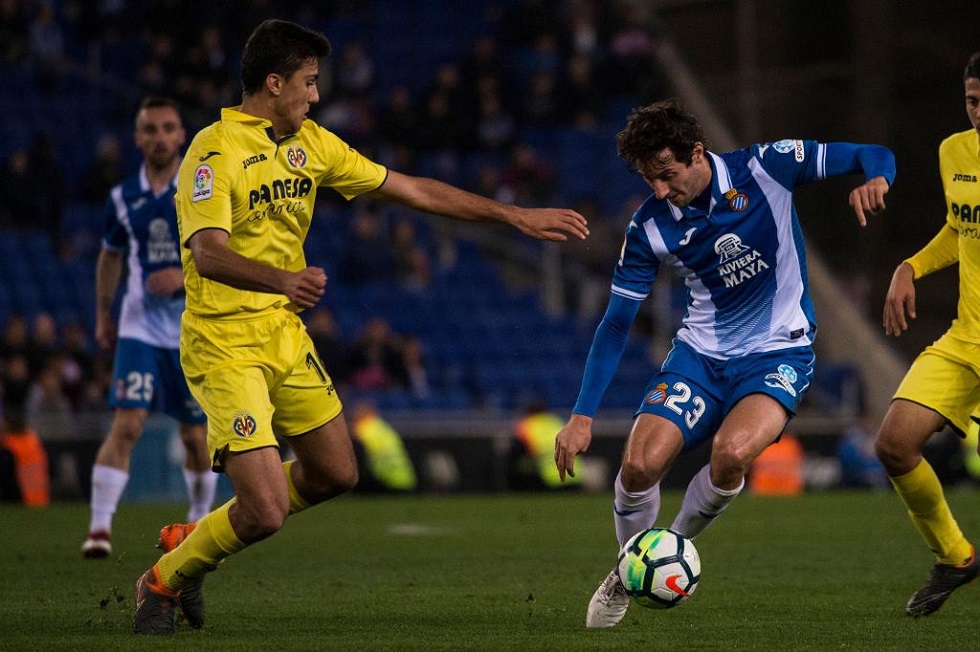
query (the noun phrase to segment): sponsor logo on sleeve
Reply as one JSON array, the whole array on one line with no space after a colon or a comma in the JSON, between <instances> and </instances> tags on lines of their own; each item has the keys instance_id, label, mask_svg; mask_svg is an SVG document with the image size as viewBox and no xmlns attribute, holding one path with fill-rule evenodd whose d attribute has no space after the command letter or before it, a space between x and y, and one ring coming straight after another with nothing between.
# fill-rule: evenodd
<instances>
[{"instance_id":1,"label":"sponsor logo on sleeve","mask_svg":"<svg viewBox=\"0 0 980 652\"><path fill-rule=\"evenodd\" d=\"M773 149L778 152L783 154L791 152L794 152L795 160L798 162L803 162L805 158L805 151L803 141L799 140L784 139L777 142L772 145Z\"/></svg>"},{"instance_id":2,"label":"sponsor logo on sleeve","mask_svg":"<svg viewBox=\"0 0 980 652\"><path fill-rule=\"evenodd\" d=\"M213 193L213 186L214 174L212 168L206 164L202 164L196 169L194 177L194 187L191 198L194 203L203 200L211 198Z\"/></svg>"}]
</instances>

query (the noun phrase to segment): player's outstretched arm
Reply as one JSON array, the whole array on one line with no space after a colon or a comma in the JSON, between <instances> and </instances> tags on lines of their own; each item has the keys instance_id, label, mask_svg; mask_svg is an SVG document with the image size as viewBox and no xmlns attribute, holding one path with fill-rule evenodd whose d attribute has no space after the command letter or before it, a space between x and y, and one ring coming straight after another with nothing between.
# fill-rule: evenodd
<instances>
[{"instance_id":1,"label":"player's outstretched arm","mask_svg":"<svg viewBox=\"0 0 980 652\"><path fill-rule=\"evenodd\" d=\"M458 188L430 178L409 176L389 170L387 178L381 186L370 194L380 198L407 206L416 210L465 221L494 221L511 225L529 236L540 240L565 241L571 236L583 239L589 234L585 217L570 209L547 208L524 208L502 203Z\"/></svg>"},{"instance_id":2,"label":"player's outstretched arm","mask_svg":"<svg viewBox=\"0 0 980 652\"><path fill-rule=\"evenodd\" d=\"M572 414L569 420L556 436L554 457L561 481L564 482L566 474L575 478L575 457L587 450L591 441L591 428L593 419L584 415Z\"/></svg>"},{"instance_id":3,"label":"player's outstretched arm","mask_svg":"<svg viewBox=\"0 0 980 652\"><path fill-rule=\"evenodd\" d=\"M886 335L898 336L908 328L906 316L910 319L916 318L915 302L914 271L909 262L902 262L895 270L886 296L883 317L883 324Z\"/></svg>"}]
</instances>

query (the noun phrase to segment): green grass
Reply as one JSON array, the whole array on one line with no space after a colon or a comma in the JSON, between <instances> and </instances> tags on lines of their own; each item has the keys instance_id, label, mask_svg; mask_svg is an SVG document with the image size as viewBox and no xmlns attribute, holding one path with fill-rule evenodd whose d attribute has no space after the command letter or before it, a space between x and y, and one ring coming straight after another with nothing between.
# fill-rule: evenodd
<instances>
[{"instance_id":1,"label":"green grass","mask_svg":"<svg viewBox=\"0 0 980 652\"><path fill-rule=\"evenodd\" d=\"M198 646L216 650L519 650L533 652L540 650L980 650L980 591L974 586L963 589L934 617L915 620L903 615L905 599L926 577L931 561L895 497L889 493L834 493L785 499L744 496L697 541L704 573L696 595L675 610L655 611L632 606L623 623L614 629L595 631L584 628L584 611L593 590L615 561L610 495L512 495L390 498L346 497L294 517L279 534L231 558L207 580L208 625L197 632L181 626L174 638L141 638L131 634L132 583L158 556L153 547L159 525L181 518L182 505L124 505L117 515L113 558L102 561L82 561L78 548L89 516L85 504L69 504L36 511L0 507L0 650L168 650ZM955 490L948 495L965 531L980 534L980 518L972 492ZM664 514L673 516L681 496L665 495Z\"/></svg>"}]
</instances>

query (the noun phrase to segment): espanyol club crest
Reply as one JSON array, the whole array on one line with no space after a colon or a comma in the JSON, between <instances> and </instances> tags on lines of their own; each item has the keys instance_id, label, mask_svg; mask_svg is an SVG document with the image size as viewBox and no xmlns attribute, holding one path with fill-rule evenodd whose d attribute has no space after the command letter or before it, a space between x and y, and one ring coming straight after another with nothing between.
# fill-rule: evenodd
<instances>
[{"instance_id":1,"label":"espanyol club crest","mask_svg":"<svg viewBox=\"0 0 980 652\"><path fill-rule=\"evenodd\" d=\"M257 428L256 420L249 413L241 413L235 417L233 424L233 430L238 437L247 438L254 434Z\"/></svg>"},{"instance_id":2,"label":"espanyol club crest","mask_svg":"<svg viewBox=\"0 0 980 652\"><path fill-rule=\"evenodd\" d=\"M669 386L665 383L659 383L656 387L646 398L646 402L649 404L659 404L664 402L666 398L666 390Z\"/></svg>"},{"instance_id":3,"label":"espanyol club crest","mask_svg":"<svg viewBox=\"0 0 980 652\"><path fill-rule=\"evenodd\" d=\"M307 161L307 155L304 149L298 145L294 145L289 147L285 154L288 162L292 167L299 168L303 168Z\"/></svg>"}]
</instances>

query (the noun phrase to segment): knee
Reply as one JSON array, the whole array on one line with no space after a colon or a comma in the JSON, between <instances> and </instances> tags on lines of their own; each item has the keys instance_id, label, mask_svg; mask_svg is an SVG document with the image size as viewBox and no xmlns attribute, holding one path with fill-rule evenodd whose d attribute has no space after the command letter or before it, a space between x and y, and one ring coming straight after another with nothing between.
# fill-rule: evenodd
<instances>
[{"instance_id":1,"label":"knee","mask_svg":"<svg viewBox=\"0 0 980 652\"><path fill-rule=\"evenodd\" d=\"M312 472L305 472L303 485L301 489L301 495L312 503L319 503L350 491L356 486L359 480L359 474L356 464L337 466Z\"/></svg>"},{"instance_id":2,"label":"knee","mask_svg":"<svg viewBox=\"0 0 980 652\"><path fill-rule=\"evenodd\" d=\"M739 483L747 474L753 460L749 450L740 446L735 442L731 442L719 444L717 442L711 453L711 482L716 486L721 487Z\"/></svg>"},{"instance_id":3,"label":"knee","mask_svg":"<svg viewBox=\"0 0 980 652\"><path fill-rule=\"evenodd\" d=\"M236 527L236 533L243 542L250 543L263 539L276 533L281 529L288 515L288 504L284 506L279 504L265 503L254 505L247 505L240 502L237 505L240 517L238 521L241 526L241 532Z\"/></svg>"},{"instance_id":4,"label":"knee","mask_svg":"<svg viewBox=\"0 0 980 652\"><path fill-rule=\"evenodd\" d=\"M657 465L646 460L627 458L623 463L620 472L620 480L623 487L627 492L634 493L645 491L657 483L663 475L663 470Z\"/></svg>"},{"instance_id":5,"label":"knee","mask_svg":"<svg viewBox=\"0 0 980 652\"><path fill-rule=\"evenodd\" d=\"M890 436L888 432L883 430L876 437L874 445L875 454L886 470L888 474L892 476L903 475L913 468L920 456L920 451L903 443L900 438Z\"/></svg>"}]
</instances>

